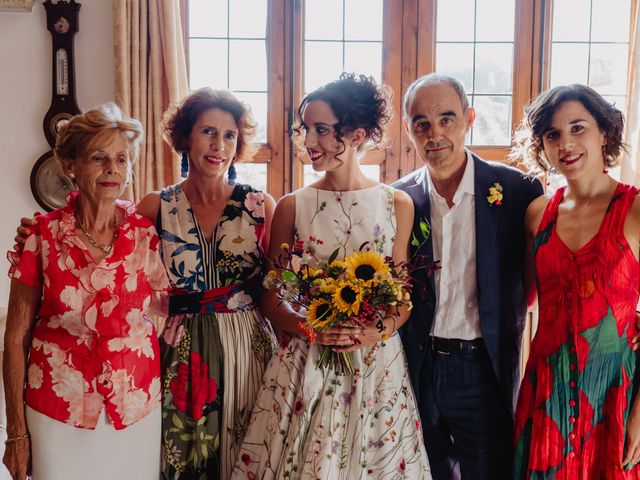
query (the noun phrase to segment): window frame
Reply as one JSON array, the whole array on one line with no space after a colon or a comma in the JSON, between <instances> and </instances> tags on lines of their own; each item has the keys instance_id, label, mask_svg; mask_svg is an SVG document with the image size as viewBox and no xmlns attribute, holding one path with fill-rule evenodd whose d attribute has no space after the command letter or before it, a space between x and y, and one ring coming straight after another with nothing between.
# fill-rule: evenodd
<instances>
[{"instance_id":1,"label":"window frame","mask_svg":"<svg viewBox=\"0 0 640 480\"><path fill-rule=\"evenodd\" d=\"M292 142L290 134L295 118L297 106L302 99L304 79L304 0L268 0L267 46L268 100L267 138L251 162L267 164L267 189L276 199L303 186L303 165L308 162ZM394 116L389 126L389 142L386 148L369 151L363 163L380 164L381 182L390 183L422 166L422 162L415 154L403 126L402 99L407 88L414 79L435 70L437 0L384 0L382 79L393 91L392 101ZM549 85L553 0L516 0L512 100L512 131L517 127L525 107L532 99ZM486 159L507 162L508 146L487 146L469 145L470 150ZM183 13L183 30L188 67L189 60L188 0L180 0ZM638 7L638 0L631 0L631 11Z\"/></svg>"}]
</instances>

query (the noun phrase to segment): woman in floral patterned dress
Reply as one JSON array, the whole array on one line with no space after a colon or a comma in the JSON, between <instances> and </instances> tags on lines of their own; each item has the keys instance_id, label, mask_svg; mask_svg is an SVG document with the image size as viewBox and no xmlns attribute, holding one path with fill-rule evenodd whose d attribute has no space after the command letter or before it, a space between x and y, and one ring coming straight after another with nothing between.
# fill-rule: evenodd
<instances>
[{"instance_id":1,"label":"woman in floral patterned dress","mask_svg":"<svg viewBox=\"0 0 640 480\"><path fill-rule=\"evenodd\" d=\"M160 462L161 390L159 344L154 326L147 315L156 291L165 290L168 285L158 246L159 240L152 222L136 213L132 204L118 200L129 181L143 131L139 122L125 117L115 104L106 104L73 118L62 127L56 141L55 156L77 188L69 197L67 206L39 217L26 240L21 256L12 252L11 285L4 353L4 377L7 405L7 438L4 460L13 479L25 480L31 462L33 480L63 480L131 478L153 480L158 479Z\"/></svg>"},{"instance_id":2,"label":"woman in floral patterned dress","mask_svg":"<svg viewBox=\"0 0 640 480\"><path fill-rule=\"evenodd\" d=\"M227 479L238 456L239 449L261 382L264 369L276 348L274 332L255 304L256 293L261 284L263 252L269 235L269 223L275 204L271 197L247 185L235 184L234 162L252 156L250 141L255 129L248 108L230 93L206 88L194 92L166 113L163 126L166 140L183 158L183 173L187 178L182 182L146 196L138 206L140 212L156 221L161 240L161 253L171 285L170 312L161 341L163 384L162 474L167 480Z\"/></svg>"},{"instance_id":3,"label":"woman in floral patterned dress","mask_svg":"<svg viewBox=\"0 0 640 480\"><path fill-rule=\"evenodd\" d=\"M529 246L528 271L535 274L539 299L539 325L532 346L516 409L515 479L598 480L640 479L640 470L636 465L640 459L640 404L635 395L637 353L632 351L631 340L637 333L634 318L640 284L639 250L640 242L640 204L636 188L619 183L607 174L608 168L614 165L622 150L623 115L591 89L583 85L559 86L543 94L532 104L525 118L518 154L545 171L555 170L566 178L567 186L533 201L527 210L526 223ZM535 299L535 285L531 278L531 298Z\"/></svg>"},{"instance_id":4,"label":"woman in floral patterned dress","mask_svg":"<svg viewBox=\"0 0 640 480\"><path fill-rule=\"evenodd\" d=\"M418 414L401 343L396 331L408 318L407 309L390 310L381 333L374 325L355 329L335 328L318 334L317 344L309 345L297 323L304 316L285 303L280 303L273 292L267 291L263 298L264 310L273 323L293 336L268 366L232 479L333 479L398 478L429 479L430 475ZM275 211L270 256L277 257L281 243L314 237L324 241L317 253L326 258L338 247L341 258L368 242L398 262L407 260L410 233L413 221L413 204L406 194L367 178L359 167L359 159L369 143L380 143L389 117L385 92L365 76L344 75L339 79L307 95L299 109L305 145L315 170L325 174L315 183L281 199ZM338 351L353 352L355 373L339 374L329 366L324 369L316 367L324 345L331 345Z\"/></svg>"}]
</instances>

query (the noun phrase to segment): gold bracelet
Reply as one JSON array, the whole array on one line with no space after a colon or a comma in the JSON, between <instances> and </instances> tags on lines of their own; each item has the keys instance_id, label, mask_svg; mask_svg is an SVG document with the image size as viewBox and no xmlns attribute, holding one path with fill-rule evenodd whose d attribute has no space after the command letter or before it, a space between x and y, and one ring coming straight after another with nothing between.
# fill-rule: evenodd
<instances>
[{"instance_id":1,"label":"gold bracelet","mask_svg":"<svg viewBox=\"0 0 640 480\"><path fill-rule=\"evenodd\" d=\"M5 445L23 440L29 439L30 437L29 433L25 433L25 434L17 436L12 437L8 437L5 441Z\"/></svg>"}]
</instances>

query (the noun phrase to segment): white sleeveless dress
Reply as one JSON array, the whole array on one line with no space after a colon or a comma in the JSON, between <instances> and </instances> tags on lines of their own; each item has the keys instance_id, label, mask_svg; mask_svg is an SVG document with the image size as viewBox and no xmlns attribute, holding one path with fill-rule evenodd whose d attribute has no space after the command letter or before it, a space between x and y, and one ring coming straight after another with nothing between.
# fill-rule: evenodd
<instances>
[{"instance_id":1,"label":"white sleeveless dress","mask_svg":"<svg viewBox=\"0 0 640 480\"><path fill-rule=\"evenodd\" d=\"M396 334L384 342L353 352L355 374L338 375L331 369L320 370L316 366L323 347L316 344L310 345L302 338L294 338L269 362L232 479L342 479L346 480L380 478L397 479L431 479L430 471L421 431L421 426L400 337ZM311 235L324 241L319 253L327 258L338 247L341 258L359 248L365 242L377 243L385 255L391 255L396 225L393 188L384 185L377 185L363 190L340 192L327 191L306 187L295 193L295 224L297 237L307 241Z\"/></svg>"}]
</instances>

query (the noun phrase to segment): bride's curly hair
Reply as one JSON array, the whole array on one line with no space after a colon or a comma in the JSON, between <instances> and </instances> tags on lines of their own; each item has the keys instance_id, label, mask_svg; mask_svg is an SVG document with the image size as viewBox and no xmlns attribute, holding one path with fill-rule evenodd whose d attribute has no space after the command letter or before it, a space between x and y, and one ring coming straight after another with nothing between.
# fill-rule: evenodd
<instances>
[{"instance_id":1,"label":"bride's curly hair","mask_svg":"<svg viewBox=\"0 0 640 480\"><path fill-rule=\"evenodd\" d=\"M391 96L391 89L385 85L378 85L373 78L365 75L352 73L343 73L339 79L322 86L305 96L297 111L297 119L292 131L294 140L303 139L303 129L302 116L307 105L313 101L324 101L329 105L338 121L334 127L336 138L342 146L342 150L337 155L343 153L346 148L342 138L360 128L364 130L365 136L360 148L365 145L386 147L387 141L387 127L392 117Z\"/></svg>"}]
</instances>

